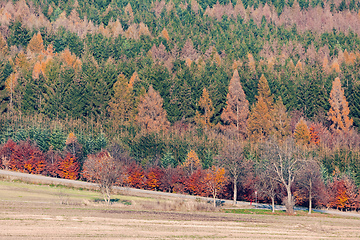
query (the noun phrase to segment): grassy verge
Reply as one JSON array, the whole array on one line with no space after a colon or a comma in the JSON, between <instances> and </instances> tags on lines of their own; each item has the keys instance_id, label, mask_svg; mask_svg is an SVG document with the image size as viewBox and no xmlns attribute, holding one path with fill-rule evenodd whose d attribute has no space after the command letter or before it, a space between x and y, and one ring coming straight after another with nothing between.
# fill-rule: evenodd
<instances>
[{"instance_id":1,"label":"grassy verge","mask_svg":"<svg viewBox=\"0 0 360 240\"><path fill-rule=\"evenodd\" d=\"M268 215L290 215L284 210L277 210L273 213L271 210L267 209L223 209L223 212L226 213L245 214L249 214ZM295 214L293 215L300 216L309 216L308 211L295 211ZM321 213L318 212L310 214L313 216L324 215L326 215L326 213Z\"/></svg>"}]
</instances>

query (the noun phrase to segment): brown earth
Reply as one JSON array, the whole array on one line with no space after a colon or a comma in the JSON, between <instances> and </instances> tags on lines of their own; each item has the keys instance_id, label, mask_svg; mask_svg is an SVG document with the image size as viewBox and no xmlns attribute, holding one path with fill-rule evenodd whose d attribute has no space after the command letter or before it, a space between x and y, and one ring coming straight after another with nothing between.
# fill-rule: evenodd
<instances>
[{"instance_id":1,"label":"brown earth","mask_svg":"<svg viewBox=\"0 0 360 240\"><path fill-rule=\"evenodd\" d=\"M326 214L316 214L309 216L303 213L295 216L279 215L239 214L225 213L217 209L212 209L211 204L190 200L180 200L164 198L155 198L120 195L114 195L115 202L109 206L102 203L98 192L43 185L35 185L4 180L0 182L0 239L144 239L281 239L360 239L360 218L353 218L337 217ZM167 209L174 209L171 211L164 211ZM197 211L202 209L207 211Z\"/></svg>"}]
</instances>

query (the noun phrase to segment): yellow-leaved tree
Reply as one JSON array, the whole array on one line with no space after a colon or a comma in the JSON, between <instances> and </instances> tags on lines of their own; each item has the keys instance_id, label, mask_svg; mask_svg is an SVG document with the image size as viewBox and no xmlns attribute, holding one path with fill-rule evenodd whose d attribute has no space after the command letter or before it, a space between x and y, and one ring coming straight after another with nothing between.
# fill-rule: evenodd
<instances>
[{"instance_id":1,"label":"yellow-leaved tree","mask_svg":"<svg viewBox=\"0 0 360 240\"><path fill-rule=\"evenodd\" d=\"M201 110L196 112L195 120L197 124L205 128L205 130L211 127L212 126L211 121L211 117L212 117L214 113L214 109L212 101L210 98L208 91L207 91L205 87L203 90L203 93L198 103L200 109Z\"/></svg>"},{"instance_id":2,"label":"yellow-leaved tree","mask_svg":"<svg viewBox=\"0 0 360 240\"><path fill-rule=\"evenodd\" d=\"M138 113L136 117L136 120L140 126L148 131L153 132L158 132L162 130L166 130L170 124L167 118L167 114L163 107L163 100L158 92L154 90L151 84L148 91L144 96L141 97L138 108Z\"/></svg>"},{"instance_id":3,"label":"yellow-leaved tree","mask_svg":"<svg viewBox=\"0 0 360 240\"><path fill-rule=\"evenodd\" d=\"M189 171L191 175L194 171L195 170L200 167L200 161L195 151L194 150L190 150L185 161L184 160L183 167Z\"/></svg>"},{"instance_id":4,"label":"yellow-leaved tree","mask_svg":"<svg viewBox=\"0 0 360 240\"><path fill-rule=\"evenodd\" d=\"M119 125L123 126L127 124L134 119L134 98L132 86L128 82L124 75L120 74L117 81L113 86L114 94L110 101L108 110L110 115L110 117L113 123L116 130Z\"/></svg>"},{"instance_id":5,"label":"yellow-leaved tree","mask_svg":"<svg viewBox=\"0 0 360 240\"><path fill-rule=\"evenodd\" d=\"M298 122L295 127L294 136L295 139L298 144L307 145L310 141L311 138L310 131L304 119L302 117Z\"/></svg>"},{"instance_id":6,"label":"yellow-leaved tree","mask_svg":"<svg viewBox=\"0 0 360 240\"><path fill-rule=\"evenodd\" d=\"M339 78L335 78L333 82L332 91L331 89L329 101L331 106L328 113L328 120L332 123L330 127L334 132L348 132L350 129L353 123L353 119L350 119L349 116L350 111L348 105L348 103L344 95L344 91L341 86L341 83Z\"/></svg>"}]
</instances>

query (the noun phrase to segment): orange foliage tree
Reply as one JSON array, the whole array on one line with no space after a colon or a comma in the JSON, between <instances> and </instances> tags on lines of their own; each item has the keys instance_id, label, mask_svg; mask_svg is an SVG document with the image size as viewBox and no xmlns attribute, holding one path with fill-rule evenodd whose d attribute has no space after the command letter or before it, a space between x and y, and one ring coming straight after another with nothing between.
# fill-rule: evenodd
<instances>
[{"instance_id":1,"label":"orange foliage tree","mask_svg":"<svg viewBox=\"0 0 360 240\"><path fill-rule=\"evenodd\" d=\"M331 106L328 113L328 120L330 120L332 124L330 127L333 131L338 132L348 132L353 124L353 120L349 118L349 115L350 111L348 105L348 103L344 95L344 91L341 86L341 83L339 78L335 78L333 82L332 91L331 89L329 101Z\"/></svg>"},{"instance_id":2,"label":"orange foliage tree","mask_svg":"<svg viewBox=\"0 0 360 240\"><path fill-rule=\"evenodd\" d=\"M159 167L153 167L149 169L146 175L146 181L145 183L148 188L152 190L158 190L161 184L161 178L163 177L164 173Z\"/></svg>"},{"instance_id":3,"label":"orange foliage tree","mask_svg":"<svg viewBox=\"0 0 360 240\"><path fill-rule=\"evenodd\" d=\"M138 165L134 163L127 167L126 171L126 175L127 175L124 182L128 184L130 186L137 188L143 188L145 180L145 175L144 171L141 166Z\"/></svg>"},{"instance_id":4,"label":"orange foliage tree","mask_svg":"<svg viewBox=\"0 0 360 240\"><path fill-rule=\"evenodd\" d=\"M210 121L214 113L214 109L212 101L210 98L208 91L204 87L203 92L198 104L200 108L201 112L197 111L196 114L195 119L197 123L198 124L206 129L210 128L212 125Z\"/></svg>"},{"instance_id":5,"label":"orange foliage tree","mask_svg":"<svg viewBox=\"0 0 360 240\"><path fill-rule=\"evenodd\" d=\"M41 35L39 31L38 33L33 36L29 42L27 49L27 50L32 52L35 53L40 53L44 51L44 49L43 40Z\"/></svg>"},{"instance_id":6,"label":"orange foliage tree","mask_svg":"<svg viewBox=\"0 0 360 240\"><path fill-rule=\"evenodd\" d=\"M213 203L215 208L216 206L216 197L219 192L223 187L224 186L227 179L226 178L225 173L225 169L214 166L212 166L212 168L206 171L205 183L209 190L213 198Z\"/></svg>"},{"instance_id":7,"label":"orange foliage tree","mask_svg":"<svg viewBox=\"0 0 360 240\"><path fill-rule=\"evenodd\" d=\"M309 128L308 128L306 123L304 119L302 117L296 125L294 133L295 140L299 143L303 145L305 145L309 143L311 138Z\"/></svg>"},{"instance_id":8,"label":"orange foliage tree","mask_svg":"<svg viewBox=\"0 0 360 240\"><path fill-rule=\"evenodd\" d=\"M190 174L193 174L194 170L200 167L200 161L195 151L194 150L190 150L188 154L186 159L182 165L184 169L185 169L189 170Z\"/></svg>"},{"instance_id":9,"label":"orange foliage tree","mask_svg":"<svg viewBox=\"0 0 360 240\"><path fill-rule=\"evenodd\" d=\"M80 165L77 161L75 155L74 157L71 153L67 153L66 157L62 160L59 162L58 167L57 174L62 178L74 180L78 179L79 175Z\"/></svg>"},{"instance_id":10,"label":"orange foliage tree","mask_svg":"<svg viewBox=\"0 0 360 240\"><path fill-rule=\"evenodd\" d=\"M221 113L221 118L225 123L230 125L230 127L236 127L237 131L245 135L246 131L247 118L249 113L249 103L242 88L239 75L237 69L235 69L233 76L230 81L229 87L229 91L227 95L227 105L222 114Z\"/></svg>"},{"instance_id":11,"label":"orange foliage tree","mask_svg":"<svg viewBox=\"0 0 360 240\"><path fill-rule=\"evenodd\" d=\"M138 108L138 114L136 117L136 121L145 129L149 131L159 132L159 131L167 129L170 124L167 118L167 114L163 107L163 100L158 92L155 91L152 86L150 86L147 94L141 98Z\"/></svg>"}]
</instances>

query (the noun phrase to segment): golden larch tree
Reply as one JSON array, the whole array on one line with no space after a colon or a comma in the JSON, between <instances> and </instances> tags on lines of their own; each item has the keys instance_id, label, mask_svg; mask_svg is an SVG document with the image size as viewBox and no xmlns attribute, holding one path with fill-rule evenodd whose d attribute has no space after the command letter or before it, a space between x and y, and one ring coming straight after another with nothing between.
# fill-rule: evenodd
<instances>
[{"instance_id":1,"label":"golden larch tree","mask_svg":"<svg viewBox=\"0 0 360 240\"><path fill-rule=\"evenodd\" d=\"M353 119L350 119L349 116L350 111L348 105L348 103L344 95L344 91L341 86L341 83L339 78L335 78L333 82L332 91L331 89L329 101L331 106L328 113L328 120L332 123L330 127L333 131L340 132L348 132L350 129L353 123Z\"/></svg>"},{"instance_id":2,"label":"golden larch tree","mask_svg":"<svg viewBox=\"0 0 360 240\"><path fill-rule=\"evenodd\" d=\"M260 97L263 98L264 102L266 103L269 110L271 110L273 106L273 97L271 93L270 86L269 88L268 82L264 75L262 74L259 80L258 87L258 95L255 97L259 100Z\"/></svg>"},{"instance_id":3,"label":"golden larch tree","mask_svg":"<svg viewBox=\"0 0 360 240\"><path fill-rule=\"evenodd\" d=\"M307 145L310 141L311 138L310 131L304 119L302 117L298 122L295 127L294 133L294 137L297 143L304 145Z\"/></svg>"},{"instance_id":4,"label":"golden larch tree","mask_svg":"<svg viewBox=\"0 0 360 240\"><path fill-rule=\"evenodd\" d=\"M44 49L43 40L41 35L39 31L38 33L33 36L29 42L28 47L27 45L27 50L32 52L35 53L40 53L44 51Z\"/></svg>"},{"instance_id":5,"label":"golden larch tree","mask_svg":"<svg viewBox=\"0 0 360 240\"><path fill-rule=\"evenodd\" d=\"M191 174L197 169L200 167L200 161L198 157L198 156L194 150L190 150L188 154L186 159L182 165L182 167L188 170L189 170L190 174Z\"/></svg>"},{"instance_id":6,"label":"golden larch tree","mask_svg":"<svg viewBox=\"0 0 360 240\"><path fill-rule=\"evenodd\" d=\"M233 76L230 81L229 87L229 91L227 95L227 104L224 110L221 115L221 119L227 124L231 127L235 127L237 131L243 134L246 134L247 123L247 119L249 114L249 103L246 97L240 82L240 78L237 69L235 69Z\"/></svg>"},{"instance_id":7,"label":"golden larch tree","mask_svg":"<svg viewBox=\"0 0 360 240\"><path fill-rule=\"evenodd\" d=\"M141 97L140 102L138 108L138 113L136 117L136 121L142 126L142 128L152 132L158 132L162 130L166 130L170 124L167 118L167 114L163 107L163 100L158 92L155 91L151 85L150 86L148 91L145 95Z\"/></svg>"},{"instance_id":8,"label":"golden larch tree","mask_svg":"<svg viewBox=\"0 0 360 240\"><path fill-rule=\"evenodd\" d=\"M281 96L279 98L274 105L274 106L271 112L272 124L273 122L272 130L272 134L273 134L279 139L281 139L289 135L290 135L290 119L286 110L285 104L284 106Z\"/></svg>"},{"instance_id":9,"label":"golden larch tree","mask_svg":"<svg viewBox=\"0 0 360 240\"><path fill-rule=\"evenodd\" d=\"M201 112L197 111L196 113L195 120L197 124L198 124L206 129L210 128L212 126L211 121L211 117L212 117L214 113L214 109L212 101L210 98L208 91L207 91L205 87L203 90L203 93L198 103L199 108L201 109Z\"/></svg>"},{"instance_id":10,"label":"golden larch tree","mask_svg":"<svg viewBox=\"0 0 360 240\"><path fill-rule=\"evenodd\" d=\"M7 80L6 79L5 85L6 89L9 93L10 97L9 108L11 111L13 108L13 99L16 85L17 85L18 74L15 72L16 73L11 73Z\"/></svg>"},{"instance_id":11,"label":"golden larch tree","mask_svg":"<svg viewBox=\"0 0 360 240\"><path fill-rule=\"evenodd\" d=\"M248 134L252 140L259 140L269 135L270 134L272 125L270 112L266 103L262 97L261 96L253 107L250 113L248 121Z\"/></svg>"},{"instance_id":12,"label":"golden larch tree","mask_svg":"<svg viewBox=\"0 0 360 240\"><path fill-rule=\"evenodd\" d=\"M8 46L6 41L0 31L0 54L5 55L8 53Z\"/></svg>"},{"instance_id":13,"label":"golden larch tree","mask_svg":"<svg viewBox=\"0 0 360 240\"><path fill-rule=\"evenodd\" d=\"M110 114L111 119L113 120L114 126L125 125L134 119L134 108L133 110L134 103L134 99L132 86L129 85L127 80L123 74L120 74L117 81L113 87L114 94L110 101L108 110Z\"/></svg>"}]
</instances>

